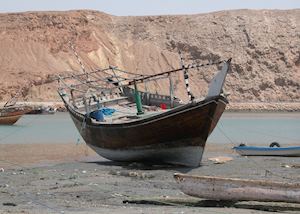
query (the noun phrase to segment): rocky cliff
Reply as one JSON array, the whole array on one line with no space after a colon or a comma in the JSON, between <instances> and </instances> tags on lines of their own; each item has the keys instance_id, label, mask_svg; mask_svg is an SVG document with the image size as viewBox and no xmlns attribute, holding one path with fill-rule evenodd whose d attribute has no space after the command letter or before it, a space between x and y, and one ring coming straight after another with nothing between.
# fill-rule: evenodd
<instances>
[{"instance_id":1,"label":"rocky cliff","mask_svg":"<svg viewBox=\"0 0 300 214\"><path fill-rule=\"evenodd\" d=\"M232 65L232 71L228 77L225 88L231 95L229 100L233 103L246 102L300 102L300 9L283 11L277 10L246 10L224 11L207 14L168 16L119 17L93 11L37 12L0 14L0 100L4 101L21 88L25 88L22 93L25 100L34 101L41 101L58 100L56 89L57 85L51 81L52 77L57 74L74 69L79 71L80 68L68 44L68 40L73 43L88 69L93 69L112 65L134 72L150 74L180 67L178 52L182 52L186 62L206 62L214 60L233 58ZM204 93L208 83L213 74L213 70L204 69L192 75L192 90ZM158 82L152 89L167 92L168 88L165 84ZM178 84L176 93L180 98L185 96L185 89Z\"/></svg>"}]
</instances>

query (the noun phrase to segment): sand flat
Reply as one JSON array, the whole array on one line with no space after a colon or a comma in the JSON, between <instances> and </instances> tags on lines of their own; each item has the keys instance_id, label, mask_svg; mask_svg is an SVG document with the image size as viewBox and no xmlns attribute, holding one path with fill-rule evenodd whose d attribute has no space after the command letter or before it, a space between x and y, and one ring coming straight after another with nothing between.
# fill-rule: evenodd
<instances>
[{"instance_id":1,"label":"sand flat","mask_svg":"<svg viewBox=\"0 0 300 214\"><path fill-rule=\"evenodd\" d=\"M163 166L157 165L147 165L136 163L131 164L112 162L98 156L83 144L46 144L15 145L0 145L0 155L2 160L0 168L4 168L4 172L0 172L0 213L63 213L111 213L202 213L206 214L215 213L240 213L244 214L257 213L270 213L263 210L275 211L287 213L300 213L300 205L295 204L275 203L243 202L219 207L215 204L185 195L177 189L173 174L177 172L199 175L221 176L235 178L266 179L287 182L300 182L300 168L292 168L300 164L300 158L260 157L245 158L239 156L232 151L229 146L221 145L208 145L205 151L202 166L194 169L167 165ZM231 161L220 164L216 164L208 158L223 156L233 157ZM275 174L266 173L265 169L270 169ZM139 201L141 198L143 203L128 203L132 201Z\"/></svg>"}]
</instances>

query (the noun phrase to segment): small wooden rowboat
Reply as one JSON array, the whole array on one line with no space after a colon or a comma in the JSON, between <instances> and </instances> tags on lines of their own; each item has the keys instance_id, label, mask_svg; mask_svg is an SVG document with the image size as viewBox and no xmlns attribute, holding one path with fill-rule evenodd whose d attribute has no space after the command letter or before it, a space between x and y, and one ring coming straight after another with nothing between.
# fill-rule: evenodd
<instances>
[{"instance_id":1,"label":"small wooden rowboat","mask_svg":"<svg viewBox=\"0 0 300 214\"><path fill-rule=\"evenodd\" d=\"M268 147L250 146L240 146L232 148L237 152L237 153L243 156L286 156L295 157L300 156L300 146L286 147Z\"/></svg>"},{"instance_id":2,"label":"small wooden rowboat","mask_svg":"<svg viewBox=\"0 0 300 214\"><path fill-rule=\"evenodd\" d=\"M17 98L20 96L23 89L22 87L12 98L5 103L3 107L0 108L0 125L12 125L16 123L22 116L23 115L31 111L32 110L30 107L26 106L17 105L16 102L17 102Z\"/></svg>"},{"instance_id":3,"label":"small wooden rowboat","mask_svg":"<svg viewBox=\"0 0 300 214\"><path fill-rule=\"evenodd\" d=\"M22 115L26 114L29 110L27 109L13 108L9 107L11 108L5 108L0 110L0 125L12 125L16 123L22 116Z\"/></svg>"},{"instance_id":4,"label":"small wooden rowboat","mask_svg":"<svg viewBox=\"0 0 300 214\"><path fill-rule=\"evenodd\" d=\"M201 198L213 200L236 201L251 201L274 202L279 202L300 203L300 183L295 184L278 182L272 182L260 180L235 179L229 178L225 178L205 176L195 176L176 173L174 177L178 185L180 190L184 193L188 195Z\"/></svg>"}]
</instances>

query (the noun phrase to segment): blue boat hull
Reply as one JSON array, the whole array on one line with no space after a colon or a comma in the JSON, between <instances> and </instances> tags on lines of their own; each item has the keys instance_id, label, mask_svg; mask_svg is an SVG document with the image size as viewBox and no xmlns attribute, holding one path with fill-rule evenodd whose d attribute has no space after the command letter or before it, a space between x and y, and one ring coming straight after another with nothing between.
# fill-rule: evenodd
<instances>
[{"instance_id":1,"label":"blue boat hull","mask_svg":"<svg viewBox=\"0 0 300 214\"><path fill-rule=\"evenodd\" d=\"M265 147L247 146L240 146L232 148L241 155L246 156L285 156L296 157L300 157L300 148L299 146L293 147Z\"/></svg>"}]
</instances>

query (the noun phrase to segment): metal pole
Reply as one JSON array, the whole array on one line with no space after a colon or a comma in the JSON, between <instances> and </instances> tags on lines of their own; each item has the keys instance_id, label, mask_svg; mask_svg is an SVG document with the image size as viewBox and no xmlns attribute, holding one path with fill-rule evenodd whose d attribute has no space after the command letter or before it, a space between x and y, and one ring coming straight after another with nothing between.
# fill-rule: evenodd
<instances>
[{"instance_id":1,"label":"metal pole","mask_svg":"<svg viewBox=\"0 0 300 214\"><path fill-rule=\"evenodd\" d=\"M140 95L138 91L136 82L134 81L135 96L135 100L137 109L137 115L145 114L144 113L142 107L141 99Z\"/></svg>"},{"instance_id":2,"label":"metal pole","mask_svg":"<svg viewBox=\"0 0 300 214\"><path fill-rule=\"evenodd\" d=\"M188 96L190 101L193 101L194 99L194 97L190 90L189 81L189 77L188 73L189 65L187 68L184 64L184 60L182 55L180 51L179 52L181 63L182 68L184 72L184 77L185 85L187 93Z\"/></svg>"}]
</instances>

